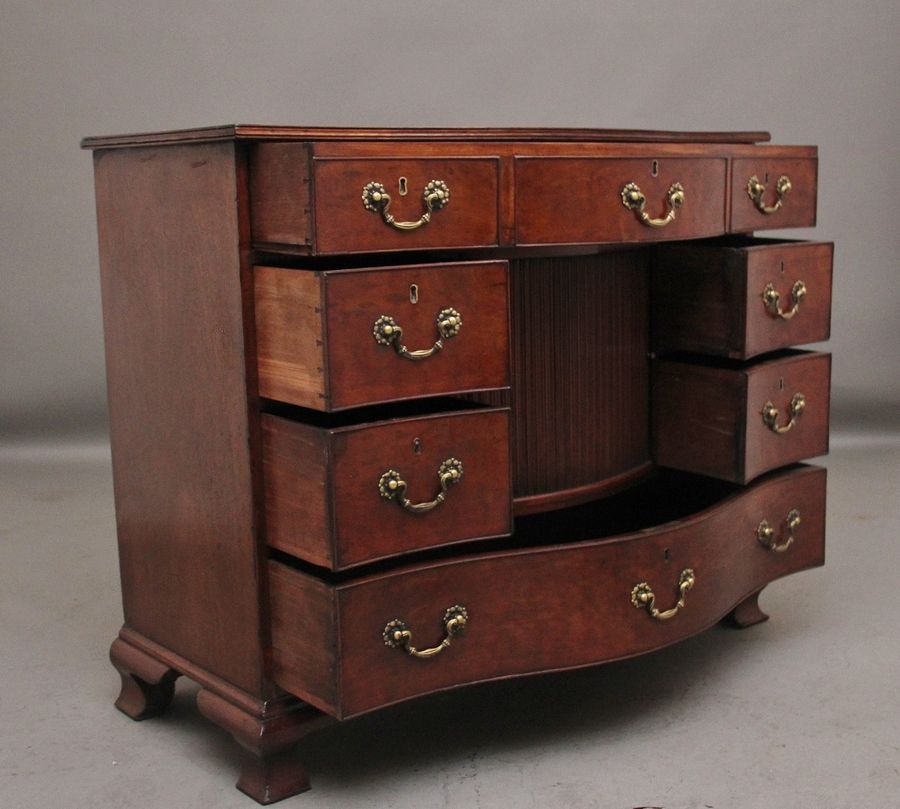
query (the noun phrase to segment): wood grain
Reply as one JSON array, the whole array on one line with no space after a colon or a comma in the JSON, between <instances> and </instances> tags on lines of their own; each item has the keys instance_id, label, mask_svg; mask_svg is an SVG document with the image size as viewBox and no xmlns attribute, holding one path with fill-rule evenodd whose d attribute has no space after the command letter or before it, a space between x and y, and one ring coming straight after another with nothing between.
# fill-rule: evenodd
<instances>
[{"instance_id":1,"label":"wood grain","mask_svg":"<svg viewBox=\"0 0 900 809\"><path fill-rule=\"evenodd\" d=\"M612 157L598 158L551 157L539 158L520 157L516 162L516 242L520 245L556 244L619 243L655 241L717 235L725 232L726 160L718 158L661 158L657 160ZM685 203L667 227L653 228L643 224L622 204L621 191L630 182L638 183L646 198L646 212L653 218L663 218L668 211L666 191L677 181L684 187ZM658 165L658 175L653 174L653 166Z\"/></svg>"},{"instance_id":2,"label":"wood grain","mask_svg":"<svg viewBox=\"0 0 900 809\"><path fill-rule=\"evenodd\" d=\"M833 245L829 243L734 238L701 243L661 245L655 250L651 289L652 313L652 344L655 352L687 351L745 359L786 347L827 340L830 335L831 291ZM805 281L807 291L795 316L787 321L771 315L765 307L762 294L767 284L772 284L780 292L783 311L792 308L791 289L797 280Z\"/></svg>"},{"instance_id":3,"label":"wood grain","mask_svg":"<svg viewBox=\"0 0 900 809\"><path fill-rule=\"evenodd\" d=\"M94 156L113 472L126 625L252 694L263 694L263 648L255 526L240 255L241 228L234 143L97 152Z\"/></svg>"},{"instance_id":4,"label":"wood grain","mask_svg":"<svg viewBox=\"0 0 900 809\"><path fill-rule=\"evenodd\" d=\"M337 570L423 548L438 547L468 540L506 535L512 531L508 411L481 409L354 425L331 429L316 427L270 415L263 416L268 541L271 546L311 562ZM452 456L463 462L464 478L449 490L445 502L427 513L411 514L380 495L377 484L382 474L390 469L398 470L408 485L407 495L412 502L431 502L440 490L438 472L441 462Z\"/></svg>"},{"instance_id":5,"label":"wood grain","mask_svg":"<svg viewBox=\"0 0 900 809\"><path fill-rule=\"evenodd\" d=\"M652 412L654 459L658 465L743 483L780 466L827 453L830 379L830 355L811 352L788 352L768 356L765 360L751 364L702 364L685 360L655 360L652 369ZM807 406L790 432L778 435L764 424L761 413L767 400L780 409L779 426L788 422L788 404L796 391L807 396Z\"/></svg>"},{"instance_id":6,"label":"wood grain","mask_svg":"<svg viewBox=\"0 0 900 809\"><path fill-rule=\"evenodd\" d=\"M746 232L755 230L794 227L811 227L816 224L817 196L817 160L779 157L766 157L761 155L733 160L733 170L730 232ZM792 190L785 198L781 210L769 215L760 212L747 192L747 182L753 174L768 187L762 199L765 204L771 206L776 201L775 185L780 175L788 175L792 183Z\"/></svg>"},{"instance_id":7,"label":"wood grain","mask_svg":"<svg viewBox=\"0 0 900 809\"><path fill-rule=\"evenodd\" d=\"M341 719L414 696L464 684L543 671L577 667L649 652L704 630L773 579L824 562L825 470L806 467L779 474L693 517L655 529L614 538L469 557L397 570L335 586L335 634L326 645L339 650L337 700L319 706ZM396 617L407 623L419 648L437 644L443 636L440 616L454 603L466 606L470 616L465 632L433 660L418 660L382 643L382 628ZM304 656L309 641L285 620L275 629L275 654L278 683L295 694L310 689L301 671L288 663ZM696 584L688 594L686 607L672 620L659 623L630 603L631 588L646 580L657 594L660 610L675 604L679 572L689 567L695 570ZM777 526L791 508L800 509L803 521L792 549L777 555L760 546L755 533L761 518ZM286 600L312 586L309 577L272 561L272 575L280 580L275 600ZM293 615L292 609L276 605L278 614Z\"/></svg>"},{"instance_id":8,"label":"wood grain","mask_svg":"<svg viewBox=\"0 0 900 809\"><path fill-rule=\"evenodd\" d=\"M514 385L509 393L480 395L473 398L490 403L511 405L513 428L513 488L517 504L536 496L526 510L555 508L580 501L578 490L642 468L649 459L648 418L647 254L638 250L582 256L514 260L510 264L512 347Z\"/></svg>"}]
</instances>

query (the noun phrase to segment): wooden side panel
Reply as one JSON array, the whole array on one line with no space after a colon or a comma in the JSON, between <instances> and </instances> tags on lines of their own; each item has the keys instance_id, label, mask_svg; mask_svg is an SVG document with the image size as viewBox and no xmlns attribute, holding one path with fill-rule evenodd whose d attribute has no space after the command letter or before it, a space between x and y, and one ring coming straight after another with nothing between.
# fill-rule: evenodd
<instances>
[{"instance_id":1,"label":"wooden side panel","mask_svg":"<svg viewBox=\"0 0 900 809\"><path fill-rule=\"evenodd\" d=\"M320 410L325 408L328 394L324 352L324 335L322 311L322 275L307 271L258 266L254 268L256 328L258 360L259 392L261 396Z\"/></svg>"},{"instance_id":2,"label":"wooden side panel","mask_svg":"<svg viewBox=\"0 0 900 809\"><path fill-rule=\"evenodd\" d=\"M152 640L250 693L261 694L262 663L257 546L255 536L242 305L238 192L234 143L219 143L96 152L95 172L111 437L119 546L126 625Z\"/></svg>"},{"instance_id":3,"label":"wooden side panel","mask_svg":"<svg viewBox=\"0 0 900 809\"><path fill-rule=\"evenodd\" d=\"M746 312L745 289L746 284L745 263L739 252L735 250L676 244L662 245L655 251L651 290L651 332L654 351L680 350L736 357L742 355L744 342L744 320Z\"/></svg>"},{"instance_id":4,"label":"wooden side panel","mask_svg":"<svg viewBox=\"0 0 900 809\"><path fill-rule=\"evenodd\" d=\"M652 428L654 461L659 465L733 481L743 479L744 442L746 402L746 380L743 374L734 370L699 366L679 362L655 361L652 365Z\"/></svg>"},{"instance_id":5,"label":"wooden side panel","mask_svg":"<svg viewBox=\"0 0 900 809\"><path fill-rule=\"evenodd\" d=\"M265 484L266 531L268 545L318 565L333 567L334 554L331 529L332 523L328 482L328 436L324 431L303 423L267 415L261 417L263 440L263 469Z\"/></svg>"},{"instance_id":6,"label":"wooden side panel","mask_svg":"<svg viewBox=\"0 0 900 809\"><path fill-rule=\"evenodd\" d=\"M339 698L339 688L337 662L339 644L336 634L335 594L332 588L316 578L293 570L275 562L268 562L272 642L271 654L273 679L292 694L331 714Z\"/></svg>"},{"instance_id":7,"label":"wooden side panel","mask_svg":"<svg viewBox=\"0 0 900 809\"><path fill-rule=\"evenodd\" d=\"M309 146L304 143L273 142L253 144L250 154L250 197L253 237L254 243L288 245L298 252L310 252L312 241L311 186L309 174Z\"/></svg>"}]
</instances>

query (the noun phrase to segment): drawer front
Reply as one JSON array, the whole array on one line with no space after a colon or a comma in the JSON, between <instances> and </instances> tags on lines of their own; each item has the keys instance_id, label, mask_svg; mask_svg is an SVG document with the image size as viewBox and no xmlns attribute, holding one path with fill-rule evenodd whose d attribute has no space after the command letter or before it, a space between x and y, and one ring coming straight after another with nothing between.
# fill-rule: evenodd
<instances>
[{"instance_id":1,"label":"drawer front","mask_svg":"<svg viewBox=\"0 0 900 809\"><path fill-rule=\"evenodd\" d=\"M529 158L516 158L516 240L518 245L616 243L681 239L718 235L725 232L726 159L712 158L667 158L656 160L641 158ZM623 203L623 190L634 185L644 197L643 213L656 224L642 223L640 207L628 208ZM669 192L677 182L683 189L683 204L677 207L678 199Z\"/></svg>"},{"instance_id":2,"label":"drawer front","mask_svg":"<svg viewBox=\"0 0 900 809\"><path fill-rule=\"evenodd\" d=\"M745 598L780 576L824 562L825 470L805 466L772 478L686 521L618 538L462 559L398 571L333 587L273 562L271 568L274 679L280 686L334 715L346 717L421 694L479 681L586 665L641 654L695 634L722 618ZM430 659L417 659L398 646L387 645L400 621L411 634L408 643L419 650L438 647L446 636L445 611L459 604L467 613L465 629ZM652 606L662 613L674 608L681 594L685 604L667 621L650 614L648 589L656 596ZM298 616L320 615L311 633L298 630ZM693 571L693 586L681 589L683 571ZM312 670L309 654L321 657Z\"/></svg>"},{"instance_id":3,"label":"drawer front","mask_svg":"<svg viewBox=\"0 0 900 809\"><path fill-rule=\"evenodd\" d=\"M814 226L816 221L817 177L817 160L813 158L745 158L733 160L730 232L747 232L752 230ZM790 191L785 189L783 177L790 184Z\"/></svg>"},{"instance_id":4,"label":"drawer front","mask_svg":"<svg viewBox=\"0 0 900 809\"><path fill-rule=\"evenodd\" d=\"M511 500L508 409L485 409L379 422L327 430L270 415L263 416L263 450L267 535L269 545L308 561L337 570L407 552L511 533Z\"/></svg>"},{"instance_id":5,"label":"drawer front","mask_svg":"<svg viewBox=\"0 0 900 809\"><path fill-rule=\"evenodd\" d=\"M827 243L809 243L759 239L740 239L717 244L661 245L656 252L652 279L652 327L654 348L657 352L679 350L745 359L781 348L827 340L830 334L833 244Z\"/></svg>"},{"instance_id":6,"label":"drawer front","mask_svg":"<svg viewBox=\"0 0 900 809\"><path fill-rule=\"evenodd\" d=\"M653 456L657 465L693 472L739 483L746 483L764 472L792 463L827 453L830 387L830 354L809 352L789 352L755 364L724 366L702 365L684 361L657 360L652 363L651 399Z\"/></svg>"},{"instance_id":7,"label":"drawer front","mask_svg":"<svg viewBox=\"0 0 900 809\"><path fill-rule=\"evenodd\" d=\"M259 387L262 396L320 410L334 410L410 398L507 387L509 383L509 339L507 267L505 262L477 262L320 273L257 266L255 274Z\"/></svg>"},{"instance_id":8,"label":"drawer front","mask_svg":"<svg viewBox=\"0 0 900 809\"><path fill-rule=\"evenodd\" d=\"M498 244L498 192L499 158L317 158L313 160L316 250L319 254L387 251L432 248L488 247ZM385 193L391 204L386 211ZM438 189L444 193L443 197L434 196ZM394 225L386 221L387 217L394 217Z\"/></svg>"}]
</instances>

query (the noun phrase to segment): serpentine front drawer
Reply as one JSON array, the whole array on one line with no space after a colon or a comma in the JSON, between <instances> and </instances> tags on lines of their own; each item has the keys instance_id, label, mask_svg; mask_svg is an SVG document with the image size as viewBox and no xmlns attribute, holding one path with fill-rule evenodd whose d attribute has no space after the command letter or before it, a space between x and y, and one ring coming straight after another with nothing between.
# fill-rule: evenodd
<instances>
[{"instance_id":1,"label":"serpentine front drawer","mask_svg":"<svg viewBox=\"0 0 900 809\"><path fill-rule=\"evenodd\" d=\"M470 391L504 388L509 385L509 336L507 263L492 261L317 272L262 266L254 267L259 391L261 396L317 410L332 411L382 402Z\"/></svg>"},{"instance_id":2,"label":"serpentine front drawer","mask_svg":"<svg viewBox=\"0 0 900 809\"><path fill-rule=\"evenodd\" d=\"M645 653L699 632L728 614L737 604L777 577L824 563L825 469L801 466L772 477L681 520L609 538L468 556L417 565L332 584L277 562L269 562L273 678L283 689L342 719L415 696L473 682L587 665ZM591 506L557 514L554 524L579 536L603 536L603 519L591 523ZM668 494L670 502L696 492L703 482L692 478ZM547 530L539 517L531 533ZM516 533L529 534L526 519Z\"/></svg>"},{"instance_id":3,"label":"serpentine front drawer","mask_svg":"<svg viewBox=\"0 0 900 809\"><path fill-rule=\"evenodd\" d=\"M786 351L770 355L755 363L741 363L689 357L653 360L651 382L652 442L656 464L741 483L749 481L769 470L827 453L828 438L831 355L826 353Z\"/></svg>"},{"instance_id":4,"label":"serpentine front drawer","mask_svg":"<svg viewBox=\"0 0 900 809\"><path fill-rule=\"evenodd\" d=\"M656 352L681 350L746 359L773 350L827 340L830 334L833 244L738 237L707 242L663 245L656 248L652 280L652 343Z\"/></svg>"},{"instance_id":5,"label":"serpentine front drawer","mask_svg":"<svg viewBox=\"0 0 900 809\"><path fill-rule=\"evenodd\" d=\"M508 408L482 408L402 418L387 407L380 421L329 425L296 421L266 413L262 418L266 527L268 545L334 571L402 553L475 539L509 534L512 530Z\"/></svg>"},{"instance_id":6,"label":"serpentine front drawer","mask_svg":"<svg viewBox=\"0 0 900 809\"><path fill-rule=\"evenodd\" d=\"M816 225L817 179L817 159L813 158L760 157L742 158L733 160L731 195L731 232L746 232L754 230L793 227L810 227Z\"/></svg>"},{"instance_id":7,"label":"serpentine front drawer","mask_svg":"<svg viewBox=\"0 0 900 809\"><path fill-rule=\"evenodd\" d=\"M515 162L516 241L518 245L621 243L693 238L718 235L726 232L725 209L727 161L723 158L529 157L518 157Z\"/></svg>"}]
</instances>

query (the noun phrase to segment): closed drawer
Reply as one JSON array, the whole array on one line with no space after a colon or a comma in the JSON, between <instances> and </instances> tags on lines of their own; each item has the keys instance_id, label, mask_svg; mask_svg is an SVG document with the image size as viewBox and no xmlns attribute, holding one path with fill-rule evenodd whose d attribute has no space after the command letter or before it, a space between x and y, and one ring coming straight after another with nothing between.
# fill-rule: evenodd
<instances>
[{"instance_id":1,"label":"closed drawer","mask_svg":"<svg viewBox=\"0 0 900 809\"><path fill-rule=\"evenodd\" d=\"M415 417L397 418L371 423L326 426L304 423L269 414L262 416L266 527L268 545L312 563L337 570L397 554L469 540L508 534L511 529L511 502L508 409L482 409Z\"/></svg>"},{"instance_id":2,"label":"closed drawer","mask_svg":"<svg viewBox=\"0 0 900 809\"><path fill-rule=\"evenodd\" d=\"M828 451L828 432L831 356L825 353L785 351L753 364L701 362L677 359L655 360L652 364L651 398L653 455L657 465L684 470L744 484L765 472L787 464L823 454Z\"/></svg>"},{"instance_id":3,"label":"closed drawer","mask_svg":"<svg viewBox=\"0 0 900 809\"><path fill-rule=\"evenodd\" d=\"M588 665L644 653L695 634L728 614L736 605L774 579L824 562L825 470L802 466L719 500L689 517L659 510L664 526L603 538L603 504L556 513L553 525L582 542L471 556L399 569L333 585L273 561L270 565L273 677L280 686L328 713L343 718L421 694L484 680ZM447 634L446 611L459 606L466 608L466 628L430 659L418 659L399 646L394 631L404 628L412 634L407 643L421 651L438 647ZM654 504L694 501L703 482L692 479L673 486L658 481L655 490L644 492L645 512ZM662 613L674 607L682 594L685 603L669 621L650 615L647 589L655 595L654 607ZM540 517L521 520L523 537L533 540L545 527ZM692 570L693 586L680 589L683 572Z\"/></svg>"},{"instance_id":4,"label":"closed drawer","mask_svg":"<svg viewBox=\"0 0 900 809\"><path fill-rule=\"evenodd\" d=\"M401 399L507 387L509 383L509 336L507 268L506 262L474 262L469 263L318 272L270 267L255 267L255 297L259 390L261 396L326 412Z\"/></svg>"},{"instance_id":5,"label":"closed drawer","mask_svg":"<svg viewBox=\"0 0 900 809\"><path fill-rule=\"evenodd\" d=\"M439 248L485 247L498 244L498 184L499 158L315 158L313 164L316 253L342 253Z\"/></svg>"},{"instance_id":6,"label":"closed drawer","mask_svg":"<svg viewBox=\"0 0 900 809\"><path fill-rule=\"evenodd\" d=\"M731 217L730 230L735 233L763 229L815 226L816 220L817 178L817 160L813 158L754 157L733 160L731 199Z\"/></svg>"},{"instance_id":7,"label":"closed drawer","mask_svg":"<svg viewBox=\"0 0 900 809\"><path fill-rule=\"evenodd\" d=\"M827 340L830 334L833 244L829 243L810 243L737 237L708 244L662 245L657 249L652 276L652 330L654 351L682 350L744 359L781 348Z\"/></svg>"},{"instance_id":8,"label":"closed drawer","mask_svg":"<svg viewBox=\"0 0 900 809\"><path fill-rule=\"evenodd\" d=\"M637 242L719 235L725 232L726 159L713 158L666 158L655 160L640 158L537 158L521 157L516 159L515 179L516 239L518 245L610 243ZM638 206L627 190L643 195L643 209ZM676 183L682 189L680 198L673 189ZM653 223L641 221L642 212ZM623 190L630 206L623 204Z\"/></svg>"}]
</instances>

